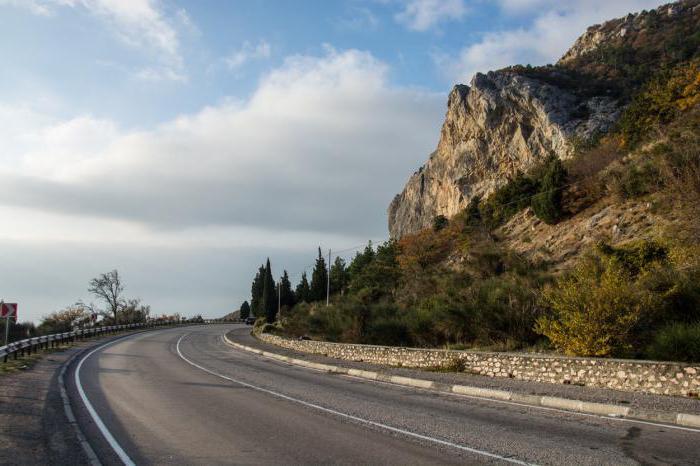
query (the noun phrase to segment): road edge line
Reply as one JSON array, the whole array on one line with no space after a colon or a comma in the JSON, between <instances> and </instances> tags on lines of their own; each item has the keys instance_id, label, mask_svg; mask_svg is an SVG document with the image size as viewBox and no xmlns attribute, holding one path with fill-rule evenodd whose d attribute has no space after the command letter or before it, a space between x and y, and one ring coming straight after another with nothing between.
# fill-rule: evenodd
<instances>
[{"instance_id":1,"label":"road edge line","mask_svg":"<svg viewBox=\"0 0 700 466\"><path fill-rule=\"evenodd\" d=\"M100 460L81 429L71 405L65 382L65 375L68 368L76 358L82 355L87 349L76 353L63 363L59 372L58 379L59 389L65 415L68 420L68 424L72 425L79 443L92 466L102 466Z\"/></svg>"},{"instance_id":2,"label":"road edge line","mask_svg":"<svg viewBox=\"0 0 700 466\"><path fill-rule=\"evenodd\" d=\"M487 451L425 435L367 419L313 403L243 381L225 375L209 369L194 362L184 356L180 350L180 344L183 339L192 333L182 334L176 344L176 352L182 360L194 367L206 373L242 386L282 399L337 416L407 436L438 444L512 464L535 466L531 463L509 456L505 456ZM290 360L298 360L274 353L271 353L258 350L257 354L269 354L276 355L279 359L284 358Z\"/></svg>"},{"instance_id":3,"label":"road edge line","mask_svg":"<svg viewBox=\"0 0 700 466\"><path fill-rule=\"evenodd\" d=\"M683 429L688 428L700 428L700 415L686 413L643 410L636 411L628 407L616 404L592 402L558 397L520 394L503 390L490 389L465 385L445 385L424 379L388 375L380 372L367 371L311 362L257 349L232 341L224 333L223 338L225 343L236 348L299 366L323 370L330 372L350 375L358 378L392 383L403 386L420 388L502 401L510 401L529 406L551 408L578 413L597 415L605 418L649 422L660 425L665 425L658 419L671 418L667 422L672 427L676 425Z\"/></svg>"}]
</instances>

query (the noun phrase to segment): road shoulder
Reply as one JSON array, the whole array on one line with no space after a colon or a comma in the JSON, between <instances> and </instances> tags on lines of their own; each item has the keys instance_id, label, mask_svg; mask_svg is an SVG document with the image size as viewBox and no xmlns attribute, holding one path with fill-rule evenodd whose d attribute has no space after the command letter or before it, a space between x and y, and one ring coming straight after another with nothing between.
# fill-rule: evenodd
<instances>
[{"instance_id":1,"label":"road shoulder","mask_svg":"<svg viewBox=\"0 0 700 466\"><path fill-rule=\"evenodd\" d=\"M0 398L1 402L0 417L0 464L16 465L31 464L89 464L88 460L83 451L74 430L70 428L64 410L64 406L60 391L59 374L62 366L86 347L91 346L91 342L85 342L63 350L43 354L40 360L26 370L3 375L0 379Z\"/></svg>"},{"instance_id":2,"label":"road shoulder","mask_svg":"<svg viewBox=\"0 0 700 466\"><path fill-rule=\"evenodd\" d=\"M466 395L598 415L620 417L700 428L700 400L584 387L539 383L510 379L485 377L461 373L445 373L384 366L361 362L342 360L291 350L266 343L251 336L249 329L238 329L227 333L228 344L243 345L238 349L246 349L256 352L266 352L265 356L306 367L351 375L361 378Z\"/></svg>"}]
</instances>

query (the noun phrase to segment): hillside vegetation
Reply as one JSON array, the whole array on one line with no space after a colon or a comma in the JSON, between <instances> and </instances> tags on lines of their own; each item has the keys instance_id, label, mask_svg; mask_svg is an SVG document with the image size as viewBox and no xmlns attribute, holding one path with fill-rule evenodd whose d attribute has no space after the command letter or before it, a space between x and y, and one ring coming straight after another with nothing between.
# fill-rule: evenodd
<instances>
[{"instance_id":1,"label":"hillside vegetation","mask_svg":"<svg viewBox=\"0 0 700 466\"><path fill-rule=\"evenodd\" d=\"M553 154L526 173L518 173L484 198L473 197L464 210L451 218L435 216L432 227L373 248L371 244L348 264L337 258L330 270L333 295L329 307L325 302L325 261L319 256L311 283L300 284L295 294L288 285L283 318L278 320L272 303L267 311L268 329L294 336L307 335L332 341L396 345L508 350L529 349L584 356L609 356L700 361L700 98L700 33L697 5L692 13L677 17L670 13L646 12L634 18L642 26L599 44L590 51L565 56L559 64L543 67L515 66L507 70L587 95L614 95L621 108L616 125L605 133L574 141L574 154L563 161ZM601 28L620 28L620 19ZM253 289L254 302L263 294ZM634 211L631 220L618 220Z\"/></svg>"}]
</instances>

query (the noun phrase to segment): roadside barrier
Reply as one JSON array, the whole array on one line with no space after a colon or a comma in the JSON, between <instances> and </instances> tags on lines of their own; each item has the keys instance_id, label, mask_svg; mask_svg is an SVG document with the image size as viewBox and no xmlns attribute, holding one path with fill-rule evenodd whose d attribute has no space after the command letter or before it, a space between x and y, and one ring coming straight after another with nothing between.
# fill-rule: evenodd
<instances>
[{"instance_id":1,"label":"roadside barrier","mask_svg":"<svg viewBox=\"0 0 700 466\"><path fill-rule=\"evenodd\" d=\"M135 323L109 326L95 327L48 335L40 336L12 342L5 346L0 347L0 357L3 358L3 362L7 362L10 356L16 359L20 356L29 355L42 349L47 349L57 347L62 344L71 343L88 338L104 335L112 334L133 329L150 328L164 326L187 325L211 323L214 322L194 322L180 321L178 322L157 322Z\"/></svg>"}]
</instances>

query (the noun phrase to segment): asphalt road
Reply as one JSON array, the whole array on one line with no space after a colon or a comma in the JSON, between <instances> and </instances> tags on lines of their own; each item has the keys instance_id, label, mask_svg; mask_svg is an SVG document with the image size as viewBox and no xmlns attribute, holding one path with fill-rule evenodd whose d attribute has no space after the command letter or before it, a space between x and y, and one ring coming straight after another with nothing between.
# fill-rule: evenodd
<instances>
[{"instance_id":1,"label":"asphalt road","mask_svg":"<svg viewBox=\"0 0 700 466\"><path fill-rule=\"evenodd\" d=\"M73 363L68 378L68 391L81 428L103 464L236 464L524 464L700 464L700 431L590 416L449 395L354 379L292 366L233 349L223 342L222 335L233 328L248 329L233 325L211 325L149 332L130 336L100 348Z\"/></svg>"}]
</instances>

